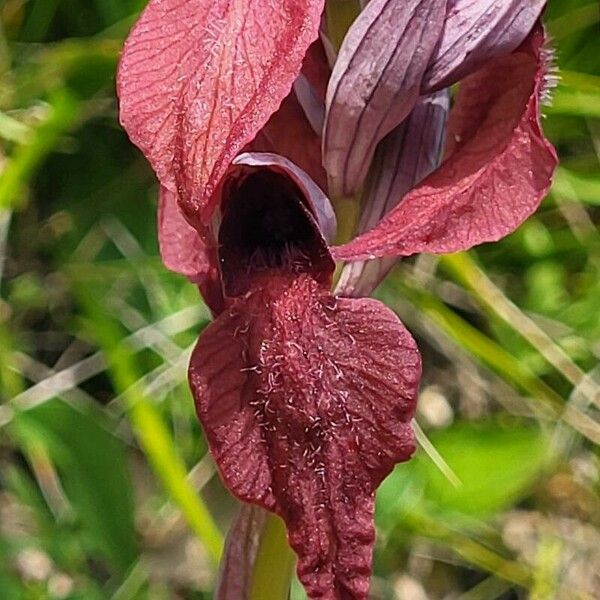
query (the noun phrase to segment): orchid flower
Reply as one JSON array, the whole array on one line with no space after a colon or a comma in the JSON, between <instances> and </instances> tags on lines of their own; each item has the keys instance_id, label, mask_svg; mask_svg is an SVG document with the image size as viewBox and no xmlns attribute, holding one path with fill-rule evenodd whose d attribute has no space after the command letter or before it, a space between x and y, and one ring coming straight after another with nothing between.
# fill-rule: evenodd
<instances>
[{"instance_id":1,"label":"orchid flower","mask_svg":"<svg viewBox=\"0 0 600 600\"><path fill-rule=\"evenodd\" d=\"M547 82L548 64L539 17L545 2L538 0L370 0L350 28L335 58L322 25L323 0L151 0L126 41L118 76L121 123L152 165L160 182L159 237L164 264L197 284L215 319L201 334L190 363L189 380L200 420L224 484L238 499L280 515L287 527L289 543L298 555L298 575L311 599L362 599L367 598L374 540L373 510L375 490L397 462L408 460L416 447L411 427L422 364L415 342L393 312L368 296L398 258L421 252L454 252L506 236L535 211L549 187L557 156L540 129L540 104ZM336 221L328 193L337 205L344 198L356 208L355 238L335 247ZM218 598L244 598L243 585L221 586ZM335 260L345 263L336 291L332 291ZM461 81L451 112L448 87ZM251 530L248 521L233 532Z\"/></svg>"}]
</instances>

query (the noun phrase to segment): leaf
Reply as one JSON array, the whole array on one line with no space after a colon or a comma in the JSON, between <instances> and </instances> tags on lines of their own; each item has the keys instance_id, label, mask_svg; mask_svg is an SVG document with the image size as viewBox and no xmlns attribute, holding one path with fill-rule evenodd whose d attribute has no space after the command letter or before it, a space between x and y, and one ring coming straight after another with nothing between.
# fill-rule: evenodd
<instances>
[{"instance_id":1,"label":"leaf","mask_svg":"<svg viewBox=\"0 0 600 600\"><path fill-rule=\"evenodd\" d=\"M564 167L559 167L556 172L552 192L565 199L573 201L578 201L595 206L600 206L600 176L597 174L585 174L572 171Z\"/></svg>"},{"instance_id":2,"label":"leaf","mask_svg":"<svg viewBox=\"0 0 600 600\"><path fill-rule=\"evenodd\" d=\"M521 426L503 427L493 421L484 424L460 423L447 430L430 434L432 443L463 484L455 488L424 453L418 453L411 463L397 467L381 486L377 500L377 513L380 523L388 523L399 511L410 510L414 504L435 513L445 513L481 517L490 516L510 506L523 497L540 473L546 458L547 437L537 428Z\"/></svg>"},{"instance_id":3,"label":"leaf","mask_svg":"<svg viewBox=\"0 0 600 600\"><path fill-rule=\"evenodd\" d=\"M561 71L559 84L551 95L551 101L544 111L550 114L566 114L578 116L600 118L600 77L587 74L568 71Z\"/></svg>"}]
</instances>

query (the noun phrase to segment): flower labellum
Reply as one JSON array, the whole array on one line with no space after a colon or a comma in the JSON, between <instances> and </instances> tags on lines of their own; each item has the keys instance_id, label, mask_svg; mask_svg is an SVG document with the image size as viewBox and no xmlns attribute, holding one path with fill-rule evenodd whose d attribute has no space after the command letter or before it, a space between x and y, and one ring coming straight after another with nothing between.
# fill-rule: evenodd
<instances>
[{"instance_id":1,"label":"flower labellum","mask_svg":"<svg viewBox=\"0 0 600 600\"><path fill-rule=\"evenodd\" d=\"M407 460L415 449L410 421L414 413L421 361L413 339L393 313L374 299L338 299L329 292L334 265L311 208L314 201L298 183L303 177L245 164L255 162L240 156L222 184L222 220L219 233L219 253L225 293L232 303L201 335L190 364L190 383L212 452L226 485L239 498L280 514L287 525L290 543L299 556L298 573L311 598L367 598L373 540L373 492L397 462Z\"/></svg>"}]
</instances>

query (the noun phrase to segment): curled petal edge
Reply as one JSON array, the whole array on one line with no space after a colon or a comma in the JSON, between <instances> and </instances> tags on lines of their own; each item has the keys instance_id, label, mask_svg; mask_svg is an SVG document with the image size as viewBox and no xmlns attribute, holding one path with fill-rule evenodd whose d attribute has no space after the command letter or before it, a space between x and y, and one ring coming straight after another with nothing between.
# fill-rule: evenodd
<instances>
[{"instance_id":1,"label":"curled petal edge","mask_svg":"<svg viewBox=\"0 0 600 600\"><path fill-rule=\"evenodd\" d=\"M330 200L320 187L315 183L308 173L286 158L275 153L261 152L248 152L240 155L234 159L230 172L234 172L237 167L265 168L283 174L294 182L302 192L304 199L308 202L308 206L315 218L322 234L326 241L330 242L334 239L336 232L336 216Z\"/></svg>"}]
</instances>

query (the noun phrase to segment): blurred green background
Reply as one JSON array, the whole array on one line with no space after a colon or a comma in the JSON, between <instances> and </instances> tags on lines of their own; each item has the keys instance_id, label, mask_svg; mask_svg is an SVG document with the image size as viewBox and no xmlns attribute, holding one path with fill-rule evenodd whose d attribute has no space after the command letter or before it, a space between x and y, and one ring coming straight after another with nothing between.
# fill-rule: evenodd
<instances>
[{"instance_id":1,"label":"blurred green background","mask_svg":"<svg viewBox=\"0 0 600 600\"><path fill-rule=\"evenodd\" d=\"M156 185L152 172L118 126L113 77L120 46L144 0L0 0L0 599L211 599L221 541L236 507L216 477L194 414L185 376L189 351L209 316L192 285L165 270L158 259L155 230ZM545 20L553 37L561 78L543 122L562 159L552 192L536 215L505 241L451 257L424 256L404 262L377 294L399 313L418 339L426 365L418 415L421 447L414 461L397 469L382 486L377 501L378 537L372 595L373 599L590 599L600 597L600 517L598 445L600 441L600 233L600 32L598 3L588 0L550 0ZM295 583L293 599L304 597Z\"/></svg>"}]
</instances>

